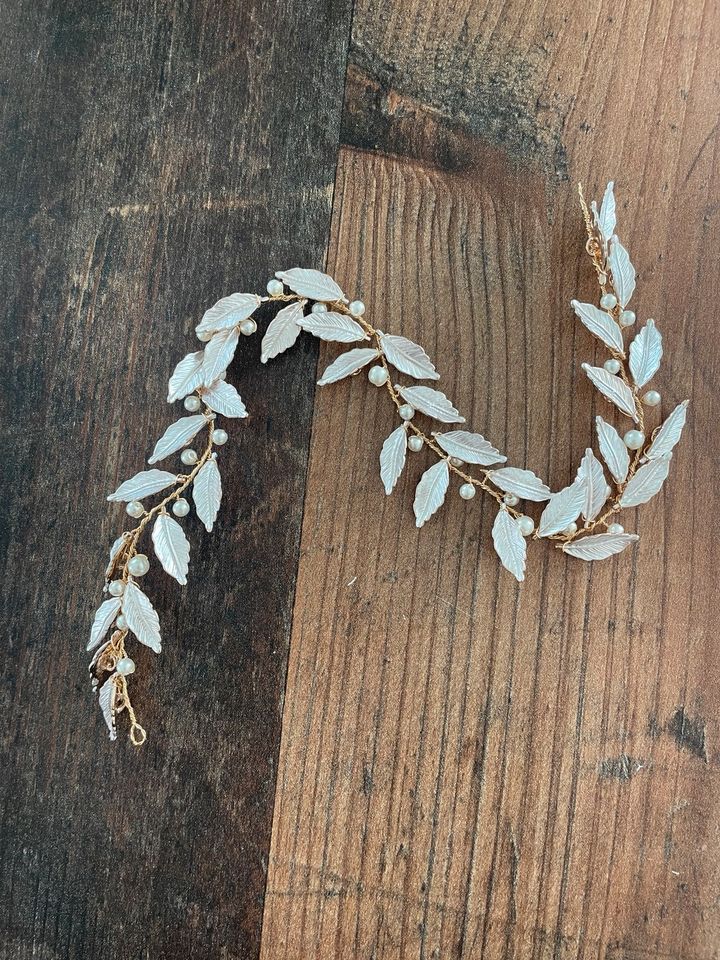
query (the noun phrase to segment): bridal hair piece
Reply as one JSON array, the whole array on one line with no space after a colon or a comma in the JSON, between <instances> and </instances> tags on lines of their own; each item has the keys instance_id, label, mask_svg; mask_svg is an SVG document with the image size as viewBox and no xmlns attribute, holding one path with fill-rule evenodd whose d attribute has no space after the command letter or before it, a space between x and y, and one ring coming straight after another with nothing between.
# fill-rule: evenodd
<instances>
[{"instance_id":1,"label":"bridal hair piece","mask_svg":"<svg viewBox=\"0 0 720 960\"><path fill-rule=\"evenodd\" d=\"M619 523L621 512L647 502L662 488L686 418L687 401L679 403L659 427L647 426L646 418L661 402L660 394L647 386L660 367L663 351L661 334L650 318L626 345L625 334L637 321L629 306L637 278L628 253L615 233L616 206L612 181L599 207L580 198L588 237L586 244L600 287L599 304L571 301L577 318L609 351L603 366L582 365L586 375L609 404L629 422L620 431L601 416L595 417L599 457L588 447L572 483L555 493L531 470L507 465L507 458L483 436L462 427L466 420L442 391L415 381L439 381L439 375L424 349L405 337L376 329L368 320L363 302L349 301L335 281L319 271L296 268L277 272L267 285L267 297L238 292L222 298L204 314L195 331L204 348L190 353L179 362L168 381L168 403L182 402L187 415L173 422L159 439L148 461L151 466L179 453L184 473L153 467L126 480L106 499L126 504L126 512L137 524L114 541L105 575L105 599L95 614L87 649L93 653L89 671L111 739L116 739L116 715L127 713L131 743L141 745L147 737L131 705L128 682L136 667L126 648L133 640L161 653L159 616L139 583L151 563L142 549L149 533L154 553L164 571L183 585L187 582L191 546L180 521L191 512L190 495L200 521L210 533L220 508L222 489L217 450L229 439L218 418L238 419L248 416L241 397L225 378L241 335L250 336L258 330L253 315L263 302L279 306L261 342L262 364L289 349L303 331L326 341L350 345L326 368L317 384L324 387L367 369L369 383L386 391L400 423L383 442L379 457L380 479L387 495L392 492L404 468L408 450L417 453L429 447L434 459L416 485L413 507L417 527L422 527L442 506L453 481L462 500L471 500L480 489L498 502L491 536L500 562L519 582L524 579L528 539L547 539L569 556L590 562L618 554L639 537ZM536 522L522 504L545 504Z\"/></svg>"}]
</instances>

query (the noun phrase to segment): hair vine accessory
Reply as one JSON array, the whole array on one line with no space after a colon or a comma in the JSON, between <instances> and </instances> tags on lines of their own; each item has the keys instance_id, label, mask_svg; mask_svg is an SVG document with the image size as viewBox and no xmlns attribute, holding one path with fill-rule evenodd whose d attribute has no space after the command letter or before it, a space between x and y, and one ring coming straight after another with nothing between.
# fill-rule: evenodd
<instances>
[{"instance_id":1,"label":"hair vine accessory","mask_svg":"<svg viewBox=\"0 0 720 960\"><path fill-rule=\"evenodd\" d=\"M442 507L453 476L459 481L459 497L470 501L480 489L496 500L499 508L491 534L500 562L519 582L524 579L527 539L551 539L568 555L588 561L611 557L639 538L617 522L621 511L647 502L661 489L686 419L687 400L679 404L652 434L646 425L646 411L660 404L659 392L645 389L660 367L663 339L653 321L649 319L626 348L623 334L637 319L628 307L637 279L629 255L615 233L616 207L612 181L599 208L580 199L587 232L586 249L592 260L600 287L599 306L572 300L572 308L581 322L611 353L602 366L583 365L583 369L600 394L633 424L623 435L599 415L595 420L600 459L588 447L573 482L555 494L533 471L506 465L506 457L480 434L455 427L466 422L446 395L437 389L411 381L437 381L440 376L423 348L406 338L377 329L367 320L363 302L349 301L335 281L319 271L297 268L277 272L267 286L267 296L239 293L222 298L204 314L195 332L205 347L182 358L169 379L167 402L182 400L188 414L170 425L157 443L148 462L150 466L178 453L187 473L152 468L124 481L107 500L126 503L126 513L138 523L114 542L105 576L107 598L96 612L87 649L93 652L89 670L111 738L116 739L116 716L124 710L130 719L130 741L139 746L147 738L129 700L128 679L136 668L125 647L131 637L160 654L161 638L158 614L137 581L149 570L149 559L140 547L148 529L156 558L166 572L181 584L186 584L191 546L179 521L192 509L184 494L190 492L198 518L210 533L220 506L222 489L216 449L226 443L229 435L217 425L218 417L244 418L248 414L238 391L224 379L240 338L256 333L255 311L265 302L280 305L262 340L261 360L264 364L290 348L303 330L323 340L355 345L338 356L318 379L323 387L367 369L369 383L386 390L400 420L380 451L380 477L387 495L392 492L404 468L408 453L430 448L435 458L417 483L413 507L417 527L421 527ZM520 500L545 504L537 523L520 508ZM415 416L420 415L444 429L420 427ZM394 383L393 369L412 382ZM157 494L161 498L151 507L143 502Z\"/></svg>"}]
</instances>

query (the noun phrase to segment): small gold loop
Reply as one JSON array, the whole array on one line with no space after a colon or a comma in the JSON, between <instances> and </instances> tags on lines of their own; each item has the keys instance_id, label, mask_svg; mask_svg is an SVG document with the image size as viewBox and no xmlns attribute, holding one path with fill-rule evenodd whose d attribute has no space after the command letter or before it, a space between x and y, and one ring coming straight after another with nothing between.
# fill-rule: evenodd
<instances>
[{"instance_id":1,"label":"small gold loop","mask_svg":"<svg viewBox=\"0 0 720 960\"><path fill-rule=\"evenodd\" d=\"M145 743L147 736L145 729L137 722L133 722L130 731L130 739L134 746L139 747Z\"/></svg>"}]
</instances>

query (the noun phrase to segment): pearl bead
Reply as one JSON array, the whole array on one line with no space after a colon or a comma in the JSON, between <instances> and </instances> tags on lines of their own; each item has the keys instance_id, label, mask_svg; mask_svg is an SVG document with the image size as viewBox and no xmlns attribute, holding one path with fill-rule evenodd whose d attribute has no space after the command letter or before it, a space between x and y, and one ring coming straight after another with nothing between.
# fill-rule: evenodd
<instances>
[{"instance_id":1,"label":"pearl bead","mask_svg":"<svg viewBox=\"0 0 720 960\"><path fill-rule=\"evenodd\" d=\"M566 535L571 535L576 533L578 528L576 523L572 521L562 532Z\"/></svg>"},{"instance_id":2,"label":"pearl bead","mask_svg":"<svg viewBox=\"0 0 720 960\"><path fill-rule=\"evenodd\" d=\"M136 668L135 662L130 657L123 657L116 663L116 672L123 676L126 676L134 673Z\"/></svg>"},{"instance_id":3,"label":"pearl bead","mask_svg":"<svg viewBox=\"0 0 720 960\"><path fill-rule=\"evenodd\" d=\"M652 407L656 406L660 403L661 399L660 393L654 390L650 390L645 393L642 398L643 402L648 406Z\"/></svg>"},{"instance_id":4,"label":"pearl bead","mask_svg":"<svg viewBox=\"0 0 720 960\"><path fill-rule=\"evenodd\" d=\"M175 516L179 517L183 517L187 516L190 510L190 506L187 500L183 498L179 498L172 506L172 511Z\"/></svg>"},{"instance_id":5,"label":"pearl bead","mask_svg":"<svg viewBox=\"0 0 720 960\"><path fill-rule=\"evenodd\" d=\"M134 500L128 503L126 507L126 513L130 516L136 519L144 515L145 510L141 501Z\"/></svg>"},{"instance_id":6,"label":"pearl bead","mask_svg":"<svg viewBox=\"0 0 720 960\"><path fill-rule=\"evenodd\" d=\"M327 304L320 302L315 302L311 308L311 312L316 314L323 313L328 311Z\"/></svg>"},{"instance_id":7,"label":"pearl bead","mask_svg":"<svg viewBox=\"0 0 720 960\"><path fill-rule=\"evenodd\" d=\"M408 445L409 449L413 452L420 452L424 446L424 442L421 437L416 435L412 435L408 440Z\"/></svg>"},{"instance_id":8,"label":"pearl bead","mask_svg":"<svg viewBox=\"0 0 720 960\"><path fill-rule=\"evenodd\" d=\"M368 378L371 383L376 386L382 386L388 381L388 372L382 365L373 365L368 372Z\"/></svg>"},{"instance_id":9,"label":"pearl bead","mask_svg":"<svg viewBox=\"0 0 720 960\"><path fill-rule=\"evenodd\" d=\"M266 284L266 290L271 297L281 296L284 291L283 283L279 279L273 278Z\"/></svg>"},{"instance_id":10,"label":"pearl bead","mask_svg":"<svg viewBox=\"0 0 720 960\"><path fill-rule=\"evenodd\" d=\"M460 497L466 500L470 500L475 496L476 492L474 484L470 483L463 483L459 489L459 493Z\"/></svg>"},{"instance_id":11,"label":"pearl bead","mask_svg":"<svg viewBox=\"0 0 720 960\"><path fill-rule=\"evenodd\" d=\"M617 305L618 301L615 295L611 293L605 293L601 298L600 302L600 306L605 310L610 310L614 309Z\"/></svg>"},{"instance_id":12,"label":"pearl bead","mask_svg":"<svg viewBox=\"0 0 720 960\"><path fill-rule=\"evenodd\" d=\"M190 395L185 398L183 404L185 409L190 412L197 412L201 407L201 402L200 398L194 395Z\"/></svg>"},{"instance_id":13,"label":"pearl bead","mask_svg":"<svg viewBox=\"0 0 720 960\"><path fill-rule=\"evenodd\" d=\"M127 567L129 573L134 576L143 576L148 572L150 564L146 555L142 554L137 554L129 560Z\"/></svg>"},{"instance_id":14,"label":"pearl bead","mask_svg":"<svg viewBox=\"0 0 720 960\"><path fill-rule=\"evenodd\" d=\"M523 536L529 536L534 532L535 526L533 519L526 515L519 517L517 522L520 530Z\"/></svg>"},{"instance_id":15,"label":"pearl bead","mask_svg":"<svg viewBox=\"0 0 720 960\"><path fill-rule=\"evenodd\" d=\"M414 408L409 404L404 404L399 407L398 412L400 416L403 420L407 421L411 420L414 416L415 412Z\"/></svg>"},{"instance_id":16,"label":"pearl bead","mask_svg":"<svg viewBox=\"0 0 720 960\"><path fill-rule=\"evenodd\" d=\"M619 523L613 523L608 526L607 531L610 534L620 534L624 533L624 527Z\"/></svg>"},{"instance_id":17,"label":"pearl bead","mask_svg":"<svg viewBox=\"0 0 720 960\"><path fill-rule=\"evenodd\" d=\"M126 630L128 627L127 621L124 615L117 616L116 625L117 629L122 630Z\"/></svg>"},{"instance_id":18,"label":"pearl bead","mask_svg":"<svg viewBox=\"0 0 720 960\"><path fill-rule=\"evenodd\" d=\"M621 364L618 360L613 358L606 361L603 366L606 371L614 375L618 374L621 368Z\"/></svg>"},{"instance_id":19,"label":"pearl bead","mask_svg":"<svg viewBox=\"0 0 720 960\"><path fill-rule=\"evenodd\" d=\"M360 317L364 315L365 311L365 304L359 300L355 300L350 303L348 308L350 313L353 317Z\"/></svg>"},{"instance_id":20,"label":"pearl bead","mask_svg":"<svg viewBox=\"0 0 720 960\"><path fill-rule=\"evenodd\" d=\"M623 310L620 315L619 321L621 326L625 327L630 326L634 324L636 320L636 315L633 311L627 310Z\"/></svg>"},{"instance_id":21,"label":"pearl bead","mask_svg":"<svg viewBox=\"0 0 720 960\"><path fill-rule=\"evenodd\" d=\"M240 332L245 336L249 336L255 333L257 329L257 324L252 318L248 318L240 323Z\"/></svg>"},{"instance_id":22,"label":"pearl bead","mask_svg":"<svg viewBox=\"0 0 720 960\"><path fill-rule=\"evenodd\" d=\"M510 493L506 493L503 498L505 503L510 506L515 506L519 503L519 498L515 495Z\"/></svg>"},{"instance_id":23,"label":"pearl bead","mask_svg":"<svg viewBox=\"0 0 720 960\"><path fill-rule=\"evenodd\" d=\"M201 342L209 342L213 335L211 331L200 331L196 328L195 332L196 332L197 339Z\"/></svg>"},{"instance_id":24,"label":"pearl bead","mask_svg":"<svg viewBox=\"0 0 720 960\"><path fill-rule=\"evenodd\" d=\"M212 440L214 444L219 445L224 445L228 439L228 435L226 431L219 428L212 431Z\"/></svg>"},{"instance_id":25,"label":"pearl bead","mask_svg":"<svg viewBox=\"0 0 720 960\"><path fill-rule=\"evenodd\" d=\"M111 582L108 586L108 591L112 597L118 597L122 595L124 591L124 584L121 580L116 580Z\"/></svg>"},{"instance_id":26,"label":"pearl bead","mask_svg":"<svg viewBox=\"0 0 720 960\"><path fill-rule=\"evenodd\" d=\"M455 467L458 468L462 467L464 464L463 460L452 455L449 459L450 464Z\"/></svg>"},{"instance_id":27,"label":"pearl bead","mask_svg":"<svg viewBox=\"0 0 720 960\"><path fill-rule=\"evenodd\" d=\"M641 448L645 440L645 436L641 431L633 429L626 432L623 439L626 446L633 451Z\"/></svg>"},{"instance_id":28,"label":"pearl bead","mask_svg":"<svg viewBox=\"0 0 720 960\"><path fill-rule=\"evenodd\" d=\"M186 449L182 451L180 458L184 465L192 465L196 463L198 458L197 452L192 449Z\"/></svg>"}]
</instances>

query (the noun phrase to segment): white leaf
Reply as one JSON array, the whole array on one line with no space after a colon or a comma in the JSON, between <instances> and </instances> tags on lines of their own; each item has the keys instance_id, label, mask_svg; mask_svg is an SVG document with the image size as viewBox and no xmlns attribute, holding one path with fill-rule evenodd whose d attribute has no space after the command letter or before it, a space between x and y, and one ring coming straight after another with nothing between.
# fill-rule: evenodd
<instances>
[{"instance_id":1,"label":"white leaf","mask_svg":"<svg viewBox=\"0 0 720 960\"><path fill-rule=\"evenodd\" d=\"M274 275L293 291L301 296L320 302L332 302L337 301L346 302L346 298L337 283L329 276L316 270L300 268L293 268L286 271L277 271Z\"/></svg>"},{"instance_id":2,"label":"white leaf","mask_svg":"<svg viewBox=\"0 0 720 960\"><path fill-rule=\"evenodd\" d=\"M259 297L254 294L235 293L221 299L212 307L206 311L196 329L197 333L213 333L234 327L252 315L261 302Z\"/></svg>"},{"instance_id":3,"label":"white leaf","mask_svg":"<svg viewBox=\"0 0 720 960\"><path fill-rule=\"evenodd\" d=\"M98 702L109 731L110 740L116 740L117 736L115 725L115 720L117 689L115 681L115 673L100 687L98 695Z\"/></svg>"},{"instance_id":4,"label":"white leaf","mask_svg":"<svg viewBox=\"0 0 720 960\"><path fill-rule=\"evenodd\" d=\"M380 456L380 474L387 496L391 493L404 467L406 460L407 438L407 431L404 426L400 426L389 435L383 445Z\"/></svg>"},{"instance_id":5,"label":"white leaf","mask_svg":"<svg viewBox=\"0 0 720 960\"><path fill-rule=\"evenodd\" d=\"M186 355L177 365L168 383L168 404L186 396L195 390L203 383L203 368L204 350L199 350Z\"/></svg>"},{"instance_id":6,"label":"white leaf","mask_svg":"<svg viewBox=\"0 0 720 960\"><path fill-rule=\"evenodd\" d=\"M662 457L650 461L638 469L628 482L623 492L619 503L620 507L633 507L646 503L659 492L668 474L672 454L668 453Z\"/></svg>"},{"instance_id":7,"label":"white leaf","mask_svg":"<svg viewBox=\"0 0 720 960\"><path fill-rule=\"evenodd\" d=\"M261 350L261 362L265 363L293 346L301 332L298 322L303 315L303 309L308 301L304 300L292 302L278 312L269 325L262 341Z\"/></svg>"},{"instance_id":8,"label":"white leaf","mask_svg":"<svg viewBox=\"0 0 720 960\"><path fill-rule=\"evenodd\" d=\"M201 397L204 403L213 411L229 418L242 418L247 417L247 410L235 387L225 381L218 380L209 387L202 390Z\"/></svg>"},{"instance_id":9,"label":"white leaf","mask_svg":"<svg viewBox=\"0 0 720 960\"><path fill-rule=\"evenodd\" d=\"M583 517L588 521L596 518L610 493L610 488L607 484L602 466L593 453L592 449L587 448L576 475L576 481L585 487L585 498L582 510Z\"/></svg>"},{"instance_id":10,"label":"white leaf","mask_svg":"<svg viewBox=\"0 0 720 960\"><path fill-rule=\"evenodd\" d=\"M210 386L222 376L233 359L239 338L239 331L235 328L216 333L207 344L204 351L203 372L204 386Z\"/></svg>"},{"instance_id":11,"label":"white leaf","mask_svg":"<svg viewBox=\"0 0 720 960\"><path fill-rule=\"evenodd\" d=\"M203 466L195 478L192 492L197 514L207 531L211 531L220 506L222 494L222 488L220 472L215 459L211 458Z\"/></svg>"},{"instance_id":12,"label":"white leaf","mask_svg":"<svg viewBox=\"0 0 720 960\"><path fill-rule=\"evenodd\" d=\"M620 304L624 308L630 300L635 288L636 273L626 250L616 235L611 239L609 247L608 264L612 277L614 291Z\"/></svg>"},{"instance_id":13,"label":"white leaf","mask_svg":"<svg viewBox=\"0 0 720 960\"><path fill-rule=\"evenodd\" d=\"M199 414L182 418L169 426L156 445L152 455L147 462L152 464L161 460L180 449L186 446L195 435L209 423L204 415Z\"/></svg>"},{"instance_id":14,"label":"white leaf","mask_svg":"<svg viewBox=\"0 0 720 960\"><path fill-rule=\"evenodd\" d=\"M594 215L595 224L603 239L607 243L613 235L616 225L616 203L614 193L614 182L610 181L607 185L599 212L595 203L593 202L592 207Z\"/></svg>"},{"instance_id":15,"label":"white leaf","mask_svg":"<svg viewBox=\"0 0 720 960\"><path fill-rule=\"evenodd\" d=\"M524 581L527 546L526 539L521 532L517 522L503 506L499 511L494 522L492 532L493 541L496 552L503 566L520 582Z\"/></svg>"},{"instance_id":16,"label":"white leaf","mask_svg":"<svg viewBox=\"0 0 720 960\"><path fill-rule=\"evenodd\" d=\"M441 422L448 423L465 422L465 418L461 416L444 393L425 386L400 387L399 394L416 410Z\"/></svg>"},{"instance_id":17,"label":"white leaf","mask_svg":"<svg viewBox=\"0 0 720 960\"><path fill-rule=\"evenodd\" d=\"M637 414L634 395L631 389L621 378L610 373L601 367L594 367L584 362L581 366L591 381L606 399L610 401L622 412L637 422Z\"/></svg>"},{"instance_id":18,"label":"white leaf","mask_svg":"<svg viewBox=\"0 0 720 960\"><path fill-rule=\"evenodd\" d=\"M139 500L163 490L177 482L177 476L169 472L156 469L140 472L130 479L122 483L114 493L108 495L107 500L113 502L128 502L132 500Z\"/></svg>"},{"instance_id":19,"label":"white leaf","mask_svg":"<svg viewBox=\"0 0 720 960\"><path fill-rule=\"evenodd\" d=\"M297 320L298 326L323 340L338 342L355 342L370 339L359 324L350 317L342 314L327 311L320 313L311 313L306 316L302 316Z\"/></svg>"},{"instance_id":20,"label":"white leaf","mask_svg":"<svg viewBox=\"0 0 720 960\"><path fill-rule=\"evenodd\" d=\"M487 465L506 462L507 458L499 453L486 439L479 434L465 431L453 431L446 433L434 432L433 435L441 448L451 456L457 457L468 463Z\"/></svg>"},{"instance_id":21,"label":"white leaf","mask_svg":"<svg viewBox=\"0 0 720 960\"><path fill-rule=\"evenodd\" d=\"M576 315L587 329L613 351L624 357L624 343L621 330L614 318L608 313L591 304L572 300L571 305Z\"/></svg>"},{"instance_id":22,"label":"white leaf","mask_svg":"<svg viewBox=\"0 0 720 960\"><path fill-rule=\"evenodd\" d=\"M140 642L159 654L161 650L161 642L159 618L149 599L133 580L126 584L121 600L122 604L122 612L126 619L129 628Z\"/></svg>"},{"instance_id":23,"label":"white leaf","mask_svg":"<svg viewBox=\"0 0 720 960\"><path fill-rule=\"evenodd\" d=\"M645 455L648 460L654 460L665 456L671 452L680 439L686 420L687 409L689 401L685 400L675 408L655 434L651 444Z\"/></svg>"},{"instance_id":24,"label":"white leaf","mask_svg":"<svg viewBox=\"0 0 720 960\"><path fill-rule=\"evenodd\" d=\"M114 622L120 610L121 602L120 598L110 598L102 603L96 612L93 623L91 628L90 637L86 647L88 651L93 650L104 638L111 626Z\"/></svg>"},{"instance_id":25,"label":"white leaf","mask_svg":"<svg viewBox=\"0 0 720 960\"><path fill-rule=\"evenodd\" d=\"M152 533L152 539L156 554L165 572L174 578L182 585L186 585L189 562L190 545L180 524L168 515L160 512L155 522Z\"/></svg>"},{"instance_id":26,"label":"white leaf","mask_svg":"<svg viewBox=\"0 0 720 960\"><path fill-rule=\"evenodd\" d=\"M539 537L547 537L560 533L578 518L586 499L586 489L584 484L576 481L552 496L541 516L537 532Z\"/></svg>"},{"instance_id":27,"label":"white leaf","mask_svg":"<svg viewBox=\"0 0 720 960\"><path fill-rule=\"evenodd\" d=\"M381 334L381 346L387 360L398 370L417 379L429 379L436 380L440 377L433 364L423 348L409 339L399 336Z\"/></svg>"},{"instance_id":28,"label":"white leaf","mask_svg":"<svg viewBox=\"0 0 720 960\"><path fill-rule=\"evenodd\" d=\"M553 493L532 471L513 467L507 467L488 472L487 476L498 488L515 495L523 499L538 502L549 500Z\"/></svg>"},{"instance_id":29,"label":"white leaf","mask_svg":"<svg viewBox=\"0 0 720 960\"><path fill-rule=\"evenodd\" d=\"M437 511L444 501L449 483L449 469L447 461L441 460L424 472L417 486L413 506L416 519L416 526L420 528Z\"/></svg>"},{"instance_id":30,"label":"white leaf","mask_svg":"<svg viewBox=\"0 0 720 960\"><path fill-rule=\"evenodd\" d=\"M604 421L602 417L596 416L596 427L600 450L602 456L616 482L620 484L624 482L629 468L630 460L628 449L620 436L613 426Z\"/></svg>"},{"instance_id":31,"label":"white leaf","mask_svg":"<svg viewBox=\"0 0 720 960\"><path fill-rule=\"evenodd\" d=\"M378 350L371 348L356 348L343 353L327 367L317 384L322 386L334 383L357 372L370 362L378 357Z\"/></svg>"},{"instance_id":32,"label":"white leaf","mask_svg":"<svg viewBox=\"0 0 720 960\"><path fill-rule=\"evenodd\" d=\"M629 367L635 383L639 387L644 386L655 374L659 368L663 353L661 334L656 327L654 321L650 318L631 343L629 349Z\"/></svg>"},{"instance_id":33,"label":"white leaf","mask_svg":"<svg viewBox=\"0 0 720 960\"><path fill-rule=\"evenodd\" d=\"M106 579L111 577L115 569L115 561L126 542L129 534L125 532L121 536L116 539L110 549L109 562L105 574Z\"/></svg>"},{"instance_id":34,"label":"white leaf","mask_svg":"<svg viewBox=\"0 0 720 960\"><path fill-rule=\"evenodd\" d=\"M631 543L639 540L639 536L635 534L613 534L605 533L578 538L564 544L562 548L564 552L574 557L589 561L605 559L622 551Z\"/></svg>"}]
</instances>

